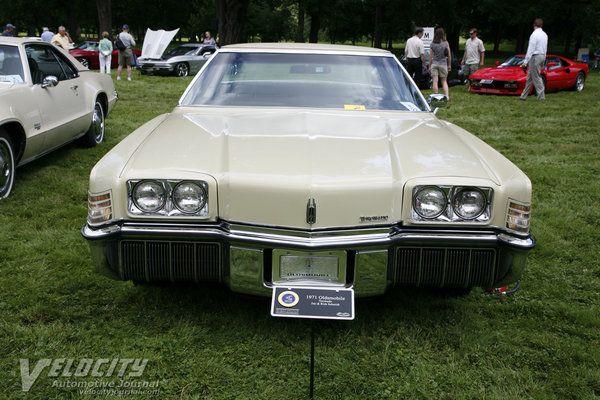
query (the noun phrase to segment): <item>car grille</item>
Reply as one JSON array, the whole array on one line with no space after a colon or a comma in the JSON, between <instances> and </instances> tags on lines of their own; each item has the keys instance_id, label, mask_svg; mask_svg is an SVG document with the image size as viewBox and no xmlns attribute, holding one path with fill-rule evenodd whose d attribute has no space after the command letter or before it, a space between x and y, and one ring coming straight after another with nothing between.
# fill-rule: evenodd
<instances>
[{"instance_id":1,"label":"car grille","mask_svg":"<svg viewBox=\"0 0 600 400\"><path fill-rule=\"evenodd\" d=\"M120 252L121 276L125 280L148 281L176 281L199 282L217 282L221 280L221 258L220 245L215 243L180 242L160 241L128 241L121 241Z\"/></svg>"},{"instance_id":2,"label":"car grille","mask_svg":"<svg viewBox=\"0 0 600 400\"><path fill-rule=\"evenodd\" d=\"M480 81L480 85L478 87L484 88L501 89L505 89L505 84L509 83L509 81L505 80L493 80L492 83L488 84L482 84Z\"/></svg>"},{"instance_id":3,"label":"car grille","mask_svg":"<svg viewBox=\"0 0 600 400\"><path fill-rule=\"evenodd\" d=\"M492 249L430 248L399 248L396 253L395 286L402 286L454 287L467 287L476 286L491 287L495 279L496 250Z\"/></svg>"}]
</instances>

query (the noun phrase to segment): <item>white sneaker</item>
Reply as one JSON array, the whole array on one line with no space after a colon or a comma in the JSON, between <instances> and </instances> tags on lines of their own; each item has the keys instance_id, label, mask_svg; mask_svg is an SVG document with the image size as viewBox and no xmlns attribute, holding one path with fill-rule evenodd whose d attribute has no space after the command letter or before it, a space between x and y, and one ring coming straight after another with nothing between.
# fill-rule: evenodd
<instances>
[{"instance_id":1,"label":"white sneaker","mask_svg":"<svg viewBox=\"0 0 600 400\"><path fill-rule=\"evenodd\" d=\"M121 78L119 75L116 79L117 81L121 80Z\"/></svg>"},{"instance_id":2,"label":"white sneaker","mask_svg":"<svg viewBox=\"0 0 600 400\"><path fill-rule=\"evenodd\" d=\"M127 80L130 81L132 80L131 77L128 77Z\"/></svg>"}]
</instances>

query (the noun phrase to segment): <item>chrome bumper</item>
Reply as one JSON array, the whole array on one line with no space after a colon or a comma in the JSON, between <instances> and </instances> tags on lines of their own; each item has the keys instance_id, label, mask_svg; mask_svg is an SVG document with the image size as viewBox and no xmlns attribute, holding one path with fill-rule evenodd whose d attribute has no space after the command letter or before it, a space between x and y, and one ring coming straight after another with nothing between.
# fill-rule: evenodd
<instances>
[{"instance_id":1,"label":"chrome bumper","mask_svg":"<svg viewBox=\"0 0 600 400\"><path fill-rule=\"evenodd\" d=\"M465 283L454 283L454 286L501 286L518 280L524 268L527 252L535 246L535 239L531 236L520 238L497 230L427 230L402 227L398 225L357 229L341 229L309 231L257 226L223 222L216 224L174 224L125 222L95 229L87 225L82 228L82 235L89 241L95 266L104 274L116 279L132 279L123 271L121 242L139 243L218 244L219 251L218 268L215 279L226 284L234 291L260 295L270 295L274 282L271 268L273 249L286 249L312 254L328 250L335 251L346 250L349 254L345 281L328 284L354 287L357 296L370 296L382 294L394 285L424 286L450 286L452 271L461 269L449 261L452 257L470 264L473 252L489 250L494 257L486 279L474 280L475 271L459 272ZM178 277L174 266L162 266L170 271L163 276L167 280L203 280L196 272L191 279ZM408 266L413 272L398 271L409 261L398 260L406 254L410 254L410 263L419 263L418 267ZM141 275L151 281L152 267L145 265L146 272ZM164 250L171 254L169 245ZM434 255L433 261L426 261ZM410 277L411 273L419 276Z\"/></svg>"}]
</instances>

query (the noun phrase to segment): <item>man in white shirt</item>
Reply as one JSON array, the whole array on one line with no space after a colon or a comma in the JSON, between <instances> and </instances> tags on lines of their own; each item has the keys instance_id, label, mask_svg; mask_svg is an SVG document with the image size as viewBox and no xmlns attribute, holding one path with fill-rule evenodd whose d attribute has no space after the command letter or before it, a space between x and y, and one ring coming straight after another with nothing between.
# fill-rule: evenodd
<instances>
[{"instance_id":1,"label":"man in white shirt","mask_svg":"<svg viewBox=\"0 0 600 400\"><path fill-rule=\"evenodd\" d=\"M481 67L484 65L484 61L485 49L482 40L477 37L478 33L477 28L472 28L469 32L470 37L465 44L465 51L461 63L464 67L464 76L466 80Z\"/></svg>"},{"instance_id":2,"label":"man in white shirt","mask_svg":"<svg viewBox=\"0 0 600 400\"><path fill-rule=\"evenodd\" d=\"M427 67L425 62L424 49L424 44L421 38L423 35L424 29L420 27L415 29L415 33L413 37L409 38L406 44L405 51L405 56L407 60L407 65L406 69L411 78L413 78L418 86L421 80L422 71L426 71Z\"/></svg>"},{"instance_id":3,"label":"man in white shirt","mask_svg":"<svg viewBox=\"0 0 600 400\"><path fill-rule=\"evenodd\" d=\"M537 99L541 101L545 101L545 89L543 80L541 76L541 69L544 64L546 59L548 38L547 34L542 30L543 22L542 18L535 18L533 25L534 30L530 37L527 52L522 66L525 67L529 66L525 88L520 97L521 100L526 100L533 84L537 94Z\"/></svg>"}]
</instances>

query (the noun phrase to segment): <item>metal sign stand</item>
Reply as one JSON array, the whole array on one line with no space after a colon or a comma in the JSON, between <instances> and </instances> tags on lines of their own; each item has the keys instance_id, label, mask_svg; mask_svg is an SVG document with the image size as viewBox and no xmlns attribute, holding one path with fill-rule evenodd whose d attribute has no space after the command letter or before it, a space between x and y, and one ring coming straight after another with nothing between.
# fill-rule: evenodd
<instances>
[{"instance_id":1,"label":"metal sign stand","mask_svg":"<svg viewBox=\"0 0 600 400\"><path fill-rule=\"evenodd\" d=\"M314 360L315 360L314 356L315 340L314 325L314 321L311 321L311 336L310 365L310 381L309 400L313 400L314 388Z\"/></svg>"}]
</instances>

